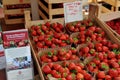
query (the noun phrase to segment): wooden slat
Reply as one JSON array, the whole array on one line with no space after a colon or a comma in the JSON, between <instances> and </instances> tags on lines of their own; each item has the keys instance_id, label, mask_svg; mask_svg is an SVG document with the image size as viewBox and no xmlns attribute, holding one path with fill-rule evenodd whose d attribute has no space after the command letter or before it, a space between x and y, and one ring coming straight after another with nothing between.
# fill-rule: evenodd
<instances>
[{"instance_id":1,"label":"wooden slat","mask_svg":"<svg viewBox=\"0 0 120 80\"><path fill-rule=\"evenodd\" d=\"M5 19L5 23L8 24L17 24L24 23L24 18L19 18L21 19Z\"/></svg>"},{"instance_id":2,"label":"wooden slat","mask_svg":"<svg viewBox=\"0 0 120 80\"><path fill-rule=\"evenodd\" d=\"M103 13L110 12L112 11L103 6L101 6L101 9Z\"/></svg>"},{"instance_id":3,"label":"wooden slat","mask_svg":"<svg viewBox=\"0 0 120 80\"><path fill-rule=\"evenodd\" d=\"M20 0L3 0L3 5L7 5L16 4L30 4L30 0L23 0L23 2L20 2Z\"/></svg>"},{"instance_id":4,"label":"wooden slat","mask_svg":"<svg viewBox=\"0 0 120 80\"><path fill-rule=\"evenodd\" d=\"M32 10L29 8L25 8L27 9L14 9L4 10L4 14L6 15L11 14L24 14L24 11L27 10Z\"/></svg>"},{"instance_id":5,"label":"wooden slat","mask_svg":"<svg viewBox=\"0 0 120 80\"><path fill-rule=\"evenodd\" d=\"M38 3L41 8L48 14L49 14L49 9L39 0L38 1Z\"/></svg>"},{"instance_id":6,"label":"wooden slat","mask_svg":"<svg viewBox=\"0 0 120 80\"><path fill-rule=\"evenodd\" d=\"M39 11L39 15L44 19L47 19L46 15L40 10L37 11Z\"/></svg>"},{"instance_id":7,"label":"wooden slat","mask_svg":"<svg viewBox=\"0 0 120 80\"><path fill-rule=\"evenodd\" d=\"M48 3L48 4L61 3L70 2L75 1L77 0L46 0L44 1Z\"/></svg>"},{"instance_id":8,"label":"wooden slat","mask_svg":"<svg viewBox=\"0 0 120 80\"><path fill-rule=\"evenodd\" d=\"M55 9L53 9L49 12L53 15L62 14L64 14L64 12L63 8L59 8Z\"/></svg>"},{"instance_id":9,"label":"wooden slat","mask_svg":"<svg viewBox=\"0 0 120 80\"><path fill-rule=\"evenodd\" d=\"M120 7L120 0L102 0L105 2L115 7Z\"/></svg>"}]
</instances>

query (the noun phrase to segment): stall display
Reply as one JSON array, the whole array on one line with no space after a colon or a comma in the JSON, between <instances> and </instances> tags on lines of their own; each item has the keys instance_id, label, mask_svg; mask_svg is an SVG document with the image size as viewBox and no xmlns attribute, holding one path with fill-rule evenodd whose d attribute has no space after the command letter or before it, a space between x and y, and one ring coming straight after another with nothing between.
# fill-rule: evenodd
<instances>
[{"instance_id":1,"label":"stall display","mask_svg":"<svg viewBox=\"0 0 120 80\"><path fill-rule=\"evenodd\" d=\"M119 7L120 1L118 0L112 1L114 0L56 0L37 0L39 8L38 12L42 20L38 20L32 21L31 18L31 10L30 12L31 7L30 0L15 0L11 1L3 0L4 11L5 15L5 20L6 24L25 23L25 29L14 30L1 32L0 36L3 37L3 41L0 37L0 43L3 43L3 48L0 44L0 70L5 66L7 80L120 80L120 14ZM3 55L6 62L4 66L3 64ZM5 50L5 55L3 54L3 50ZM92 2L91 5L87 3ZM35 67L32 66L34 62ZM99 3L102 4L103 5L99 5ZM37 75L36 73L37 70Z\"/></svg>"}]
</instances>

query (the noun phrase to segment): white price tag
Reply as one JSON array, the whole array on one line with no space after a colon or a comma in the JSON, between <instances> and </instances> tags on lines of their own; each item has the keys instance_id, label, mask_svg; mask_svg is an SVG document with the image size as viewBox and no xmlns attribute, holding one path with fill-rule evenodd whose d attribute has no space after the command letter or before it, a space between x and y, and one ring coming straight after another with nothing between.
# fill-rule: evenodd
<instances>
[{"instance_id":1,"label":"white price tag","mask_svg":"<svg viewBox=\"0 0 120 80\"><path fill-rule=\"evenodd\" d=\"M65 19L65 23L77 21L83 20L83 16L82 7L82 1L76 1L74 2L64 3L64 13Z\"/></svg>"}]
</instances>

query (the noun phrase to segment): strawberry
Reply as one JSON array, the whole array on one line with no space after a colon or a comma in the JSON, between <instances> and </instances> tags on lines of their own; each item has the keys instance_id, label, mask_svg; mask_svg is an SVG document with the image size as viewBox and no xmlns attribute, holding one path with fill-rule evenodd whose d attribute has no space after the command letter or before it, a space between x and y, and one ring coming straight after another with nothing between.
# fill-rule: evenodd
<instances>
[{"instance_id":1,"label":"strawberry","mask_svg":"<svg viewBox=\"0 0 120 80\"><path fill-rule=\"evenodd\" d=\"M53 68L56 70L60 70L58 69L62 66L58 64L53 64Z\"/></svg>"},{"instance_id":2,"label":"strawberry","mask_svg":"<svg viewBox=\"0 0 120 80\"><path fill-rule=\"evenodd\" d=\"M119 48L118 44L115 44L115 43L111 45L112 49L118 49Z\"/></svg>"},{"instance_id":3,"label":"strawberry","mask_svg":"<svg viewBox=\"0 0 120 80\"><path fill-rule=\"evenodd\" d=\"M115 57L115 53L113 52L108 52L108 58L110 59Z\"/></svg>"},{"instance_id":4,"label":"strawberry","mask_svg":"<svg viewBox=\"0 0 120 80\"><path fill-rule=\"evenodd\" d=\"M72 75L70 74L68 74L66 78L68 80L73 80Z\"/></svg>"},{"instance_id":5,"label":"strawberry","mask_svg":"<svg viewBox=\"0 0 120 80\"><path fill-rule=\"evenodd\" d=\"M36 36L37 34L38 33L34 30L31 32L32 36Z\"/></svg>"},{"instance_id":6,"label":"strawberry","mask_svg":"<svg viewBox=\"0 0 120 80\"><path fill-rule=\"evenodd\" d=\"M49 29L50 25L50 22L47 21L45 24L45 27L46 25Z\"/></svg>"},{"instance_id":7,"label":"strawberry","mask_svg":"<svg viewBox=\"0 0 120 80\"><path fill-rule=\"evenodd\" d=\"M112 79L110 75L106 75L105 78L105 80L112 80Z\"/></svg>"},{"instance_id":8,"label":"strawberry","mask_svg":"<svg viewBox=\"0 0 120 80\"><path fill-rule=\"evenodd\" d=\"M48 65L51 69L53 67L53 63L48 63Z\"/></svg>"},{"instance_id":9,"label":"strawberry","mask_svg":"<svg viewBox=\"0 0 120 80\"><path fill-rule=\"evenodd\" d=\"M82 49L84 53L88 53L89 51L89 47L85 47Z\"/></svg>"},{"instance_id":10,"label":"strawberry","mask_svg":"<svg viewBox=\"0 0 120 80\"><path fill-rule=\"evenodd\" d=\"M80 73L77 73L76 78L77 79L79 80L84 78L84 75Z\"/></svg>"},{"instance_id":11,"label":"strawberry","mask_svg":"<svg viewBox=\"0 0 120 80\"><path fill-rule=\"evenodd\" d=\"M43 44L41 42L37 42L37 47L39 48L43 48Z\"/></svg>"},{"instance_id":12,"label":"strawberry","mask_svg":"<svg viewBox=\"0 0 120 80\"><path fill-rule=\"evenodd\" d=\"M55 62L58 61L58 57L57 56L53 56L52 60Z\"/></svg>"},{"instance_id":13,"label":"strawberry","mask_svg":"<svg viewBox=\"0 0 120 80\"><path fill-rule=\"evenodd\" d=\"M43 25L42 24L41 28L43 31L47 31L48 30L47 26Z\"/></svg>"},{"instance_id":14,"label":"strawberry","mask_svg":"<svg viewBox=\"0 0 120 80\"><path fill-rule=\"evenodd\" d=\"M45 74L49 74L51 72L51 68L47 65L45 65L42 69Z\"/></svg>"},{"instance_id":15,"label":"strawberry","mask_svg":"<svg viewBox=\"0 0 120 80\"><path fill-rule=\"evenodd\" d=\"M90 74L86 73L82 74L84 75L85 80L92 80L92 76Z\"/></svg>"},{"instance_id":16,"label":"strawberry","mask_svg":"<svg viewBox=\"0 0 120 80\"><path fill-rule=\"evenodd\" d=\"M105 59L104 58L103 54L100 52L98 54L98 58L101 60Z\"/></svg>"},{"instance_id":17,"label":"strawberry","mask_svg":"<svg viewBox=\"0 0 120 80\"><path fill-rule=\"evenodd\" d=\"M117 62L113 62L115 63L112 63L112 67L115 68L119 68L119 64Z\"/></svg>"},{"instance_id":18,"label":"strawberry","mask_svg":"<svg viewBox=\"0 0 120 80\"><path fill-rule=\"evenodd\" d=\"M44 35L40 35L38 38L39 41L43 41L44 39Z\"/></svg>"},{"instance_id":19,"label":"strawberry","mask_svg":"<svg viewBox=\"0 0 120 80\"><path fill-rule=\"evenodd\" d=\"M86 27L82 25L82 26L79 27L79 31L85 31Z\"/></svg>"},{"instance_id":20,"label":"strawberry","mask_svg":"<svg viewBox=\"0 0 120 80\"><path fill-rule=\"evenodd\" d=\"M118 75L118 71L114 69L110 69L109 72L108 72L111 77L117 77Z\"/></svg>"},{"instance_id":21,"label":"strawberry","mask_svg":"<svg viewBox=\"0 0 120 80\"><path fill-rule=\"evenodd\" d=\"M75 66L75 69L77 72L78 73L82 72L82 70L80 66Z\"/></svg>"},{"instance_id":22,"label":"strawberry","mask_svg":"<svg viewBox=\"0 0 120 80\"><path fill-rule=\"evenodd\" d=\"M102 51L107 52L108 52L109 48L106 46L102 46Z\"/></svg>"},{"instance_id":23,"label":"strawberry","mask_svg":"<svg viewBox=\"0 0 120 80\"><path fill-rule=\"evenodd\" d=\"M97 78L102 79L106 78L105 77L105 72L103 71L99 71L97 74Z\"/></svg>"},{"instance_id":24,"label":"strawberry","mask_svg":"<svg viewBox=\"0 0 120 80\"><path fill-rule=\"evenodd\" d=\"M70 26L69 29L70 31L74 32L75 29L74 26Z\"/></svg>"},{"instance_id":25,"label":"strawberry","mask_svg":"<svg viewBox=\"0 0 120 80\"><path fill-rule=\"evenodd\" d=\"M75 65L76 67L75 63L71 62L70 61L69 67L68 65L69 70L75 69Z\"/></svg>"}]
</instances>

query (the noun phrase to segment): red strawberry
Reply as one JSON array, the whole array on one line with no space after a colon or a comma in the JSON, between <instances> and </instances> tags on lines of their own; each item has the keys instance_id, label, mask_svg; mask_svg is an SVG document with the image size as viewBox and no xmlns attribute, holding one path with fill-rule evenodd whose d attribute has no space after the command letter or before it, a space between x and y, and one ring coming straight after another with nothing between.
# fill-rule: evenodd
<instances>
[{"instance_id":1,"label":"red strawberry","mask_svg":"<svg viewBox=\"0 0 120 80\"><path fill-rule=\"evenodd\" d=\"M67 39L65 35L63 33L60 38L60 40L66 40Z\"/></svg>"},{"instance_id":2,"label":"red strawberry","mask_svg":"<svg viewBox=\"0 0 120 80\"><path fill-rule=\"evenodd\" d=\"M58 69L62 66L58 64L54 64L53 67L55 70L60 70Z\"/></svg>"},{"instance_id":3,"label":"red strawberry","mask_svg":"<svg viewBox=\"0 0 120 80\"><path fill-rule=\"evenodd\" d=\"M82 49L84 53L88 53L89 51L89 47L85 47Z\"/></svg>"},{"instance_id":4,"label":"red strawberry","mask_svg":"<svg viewBox=\"0 0 120 80\"><path fill-rule=\"evenodd\" d=\"M46 22L45 25L46 26L49 28L50 26L50 22Z\"/></svg>"},{"instance_id":5,"label":"red strawberry","mask_svg":"<svg viewBox=\"0 0 120 80\"><path fill-rule=\"evenodd\" d=\"M38 42L37 45L38 48L43 48L43 44L40 42Z\"/></svg>"},{"instance_id":6,"label":"red strawberry","mask_svg":"<svg viewBox=\"0 0 120 80\"><path fill-rule=\"evenodd\" d=\"M76 63L71 62L68 67L70 71L71 70L74 69L76 65L74 64Z\"/></svg>"},{"instance_id":7,"label":"red strawberry","mask_svg":"<svg viewBox=\"0 0 120 80\"><path fill-rule=\"evenodd\" d=\"M112 80L112 79L110 75L106 75L105 78L105 80Z\"/></svg>"},{"instance_id":8,"label":"red strawberry","mask_svg":"<svg viewBox=\"0 0 120 80\"><path fill-rule=\"evenodd\" d=\"M36 30L40 29L40 26L35 26L34 29Z\"/></svg>"},{"instance_id":9,"label":"red strawberry","mask_svg":"<svg viewBox=\"0 0 120 80\"><path fill-rule=\"evenodd\" d=\"M44 35L40 35L38 38L39 42L40 41L44 40Z\"/></svg>"},{"instance_id":10,"label":"red strawberry","mask_svg":"<svg viewBox=\"0 0 120 80\"><path fill-rule=\"evenodd\" d=\"M114 44L116 43L112 44L111 48L112 46L112 49L118 49L119 48L118 44Z\"/></svg>"},{"instance_id":11,"label":"red strawberry","mask_svg":"<svg viewBox=\"0 0 120 80\"><path fill-rule=\"evenodd\" d=\"M105 77L105 72L104 71L100 71L97 73L97 77L100 79L104 79Z\"/></svg>"},{"instance_id":12,"label":"red strawberry","mask_svg":"<svg viewBox=\"0 0 120 80\"><path fill-rule=\"evenodd\" d=\"M80 26L79 29L79 31L85 31L86 27L84 26Z\"/></svg>"},{"instance_id":13,"label":"red strawberry","mask_svg":"<svg viewBox=\"0 0 120 80\"><path fill-rule=\"evenodd\" d=\"M85 80L92 80L92 76L90 74L86 73L84 75Z\"/></svg>"},{"instance_id":14,"label":"red strawberry","mask_svg":"<svg viewBox=\"0 0 120 80\"><path fill-rule=\"evenodd\" d=\"M112 63L112 67L115 68L119 68L119 64L117 62L113 62L115 63Z\"/></svg>"},{"instance_id":15,"label":"red strawberry","mask_svg":"<svg viewBox=\"0 0 120 80\"><path fill-rule=\"evenodd\" d=\"M75 29L74 26L70 26L69 29L70 31L74 32Z\"/></svg>"},{"instance_id":16,"label":"red strawberry","mask_svg":"<svg viewBox=\"0 0 120 80\"><path fill-rule=\"evenodd\" d=\"M109 48L106 46L102 46L102 50L105 52L109 52L108 51Z\"/></svg>"},{"instance_id":17,"label":"red strawberry","mask_svg":"<svg viewBox=\"0 0 120 80\"><path fill-rule=\"evenodd\" d=\"M36 36L37 34L38 33L34 30L31 32L32 36Z\"/></svg>"},{"instance_id":18,"label":"red strawberry","mask_svg":"<svg viewBox=\"0 0 120 80\"><path fill-rule=\"evenodd\" d=\"M49 74L51 72L51 68L47 65L45 65L42 69L45 74Z\"/></svg>"},{"instance_id":19,"label":"red strawberry","mask_svg":"<svg viewBox=\"0 0 120 80\"><path fill-rule=\"evenodd\" d=\"M82 71L81 67L79 66L75 66L75 71L76 69L77 73L81 73Z\"/></svg>"},{"instance_id":20,"label":"red strawberry","mask_svg":"<svg viewBox=\"0 0 120 80\"><path fill-rule=\"evenodd\" d=\"M60 67L59 70L60 73L64 73L65 69L62 67Z\"/></svg>"},{"instance_id":21,"label":"red strawberry","mask_svg":"<svg viewBox=\"0 0 120 80\"><path fill-rule=\"evenodd\" d=\"M78 74L76 76L77 80L83 79L84 77L84 75L80 73L76 73Z\"/></svg>"},{"instance_id":22,"label":"red strawberry","mask_svg":"<svg viewBox=\"0 0 120 80\"><path fill-rule=\"evenodd\" d=\"M118 75L118 71L113 69L110 69L109 72L108 72L111 77L117 77Z\"/></svg>"},{"instance_id":23,"label":"red strawberry","mask_svg":"<svg viewBox=\"0 0 120 80\"><path fill-rule=\"evenodd\" d=\"M98 57L101 61L102 60L104 59L104 55L100 52L98 53Z\"/></svg>"},{"instance_id":24,"label":"red strawberry","mask_svg":"<svg viewBox=\"0 0 120 80\"><path fill-rule=\"evenodd\" d=\"M53 63L48 63L48 65L51 69L53 67Z\"/></svg>"},{"instance_id":25,"label":"red strawberry","mask_svg":"<svg viewBox=\"0 0 120 80\"><path fill-rule=\"evenodd\" d=\"M115 57L115 53L113 52L108 52L108 58L110 59Z\"/></svg>"},{"instance_id":26,"label":"red strawberry","mask_svg":"<svg viewBox=\"0 0 120 80\"><path fill-rule=\"evenodd\" d=\"M41 26L41 27L43 31L47 31L48 30L46 26L44 25Z\"/></svg>"},{"instance_id":27,"label":"red strawberry","mask_svg":"<svg viewBox=\"0 0 120 80\"><path fill-rule=\"evenodd\" d=\"M72 75L70 74L68 74L66 78L68 80L73 80Z\"/></svg>"},{"instance_id":28,"label":"red strawberry","mask_svg":"<svg viewBox=\"0 0 120 80\"><path fill-rule=\"evenodd\" d=\"M58 61L58 57L57 56L53 56L52 60L55 62Z\"/></svg>"}]
</instances>

